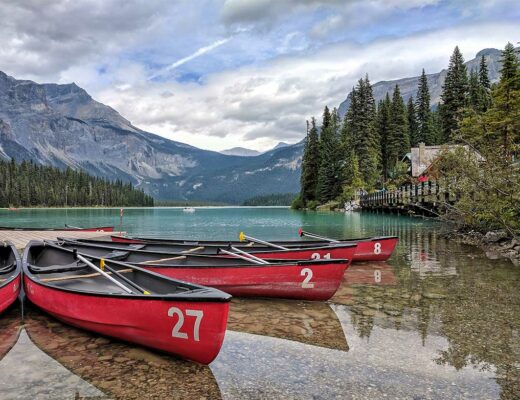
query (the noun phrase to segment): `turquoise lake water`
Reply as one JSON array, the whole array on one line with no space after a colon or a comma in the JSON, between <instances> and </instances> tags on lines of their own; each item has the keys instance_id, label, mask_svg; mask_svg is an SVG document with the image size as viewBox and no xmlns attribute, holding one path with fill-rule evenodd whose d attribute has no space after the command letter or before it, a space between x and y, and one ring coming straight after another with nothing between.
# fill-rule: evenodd
<instances>
[{"instance_id":1,"label":"turquoise lake water","mask_svg":"<svg viewBox=\"0 0 520 400\"><path fill-rule=\"evenodd\" d=\"M333 237L352 237L376 235L398 235L401 241L388 262L361 263L350 266L336 295L329 302L311 302L252 299L232 299L225 342L217 359L210 366L203 366L66 326L26 303L23 321L19 304L0 317L0 399L158 399L163 398L204 399L488 399L520 400L520 269L508 261L489 259L481 250L444 239L439 233L447 228L443 224L425 219L381 214L300 212L282 208L198 208L192 215L177 208L125 209L122 229L130 234L217 239L236 239L240 231L265 239L296 239L299 227ZM61 227L65 224L85 226L98 225L119 225L119 209L36 209L13 212L0 210L0 225Z\"/></svg>"}]
</instances>

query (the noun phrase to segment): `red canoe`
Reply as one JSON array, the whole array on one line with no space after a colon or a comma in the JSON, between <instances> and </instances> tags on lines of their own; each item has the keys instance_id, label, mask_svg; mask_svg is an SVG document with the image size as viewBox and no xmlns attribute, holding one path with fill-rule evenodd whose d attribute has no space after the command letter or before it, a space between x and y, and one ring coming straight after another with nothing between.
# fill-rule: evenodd
<instances>
[{"instance_id":1,"label":"red canoe","mask_svg":"<svg viewBox=\"0 0 520 400\"><path fill-rule=\"evenodd\" d=\"M352 259L352 261L385 261L391 256L398 242L398 237L394 236L383 236L379 237L340 240L336 243L320 240L275 241L270 243L292 249L303 249L311 247L334 247L342 245L357 245L353 257L347 257L345 255L335 254L336 257ZM111 235L112 242L124 243L143 244L161 244L179 245L197 247L201 246L206 247L211 246L222 247L230 244L250 252L254 252L261 249L266 250L273 250L267 246L251 242L247 246L244 242L234 241L205 241L183 240L175 240L151 238L136 238Z\"/></svg>"},{"instance_id":2,"label":"red canoe","mask_svg":"<svg viewBox=\"0 0 520 400\"><path fill-rule=\"evenodd\" d=\"M6 310L9 306L15 302L20 292L21 282L21 261L15 246L10 242L0 242L0 313Z\"/></svg>"},{"instance_id":3,"label":"red canoe","mask_svg":"<svg viewBox=\"0 0 520 400\"><path fill-rule=\"evenodd\" d=\"M299 248L291 248L284 250L266 247L250 247L242 243L235 247L254 255L259 258L266 259L305 260L312 259L316 260L321 259L343 259L352 260L356 251L357 244L350 243L311 247ZM59 238L59 240L70 243L76 242L97 245L103 245L107 247L128 250L143 250L164 253L183 253L213 255L220 255L223 257L229 257L218 250L228 245L214 245L196 246L189 244L146 243L119 242L84 239L75 239Z\"/></svg>"},{"instance_id":4,"label":"red canoe","mask_svg":"<svg viewBox=\"0 0 520 400\"><path fill-rule=\"evenodd\" d=\"M304 261L272 259L267 264L259 265L242 259L184 253L163 253L144 250L116 249L106 246L77 242L65 241L59 243L69 249L75 249L80 253L97 257L117 258L127 263L141 266L147 269L173 278L206 286L214 287L236 296L245 296L286 298L306 300L327 300L334 295L340 284L344 273L349 264L348 260L342 259L302 260Z\"/></svg>"},{"instance_id":5,"label":"red canoe","mask_svg":"<svg viewBox=\"0 0 520 400\"><path fill-rule=\"evenodd\" d=\"M219 353L225 334L229 307L230 295L217 290L174 280L161 275L122 263L107 260L105 268L121 272L109 275L132 292L127 292L107 278L75 257L74 252L66 249L47 245L42 242L31 241L25 249L23 257L24 282L26 295L31 302L57 318L74 326L160 350L205 364L210 363ZM99 259L88 257L96 266L100 264Z\"/></svg>"}]
</instances>

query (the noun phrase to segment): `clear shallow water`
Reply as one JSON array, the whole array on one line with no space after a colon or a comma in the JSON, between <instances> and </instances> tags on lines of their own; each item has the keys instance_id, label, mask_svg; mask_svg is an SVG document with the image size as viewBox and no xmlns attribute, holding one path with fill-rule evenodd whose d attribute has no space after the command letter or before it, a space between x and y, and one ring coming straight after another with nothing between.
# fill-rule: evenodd
<instances>
[{"instance_id":1,"label":"clear shallow water","mask_svg":"<svg viewBox=\"0 0 520 400\"><path fill-rule=\"evenodd\" d=\"M402 240L389 262L354 264L345 274L343 284L334 298L328 303L273 300L233 299L225 342L219 357L208 367L177 359L138 347L111 340L66 326L31 307L26 307L24 322L20 317L19 306L0 317L0 398L186 398L263 399L282 398L323 399L335 398L358 399L400 398L411 399L520 399L520 270L508 262L488 259L478 249L449 242L436 236L442 225L425 220L377 214L304 213L281 209L199 209L192 215L177 209L126 209L123 230L134 234L153 235L176 234L180 237L234 239L240 230L265 238L296 238L299 226L333 236L362 236L380 234L397 234ZM119 210L23 210L15 213L0 211L0 225L102 225L118 223Z\"/></svg>"}]
</instances>

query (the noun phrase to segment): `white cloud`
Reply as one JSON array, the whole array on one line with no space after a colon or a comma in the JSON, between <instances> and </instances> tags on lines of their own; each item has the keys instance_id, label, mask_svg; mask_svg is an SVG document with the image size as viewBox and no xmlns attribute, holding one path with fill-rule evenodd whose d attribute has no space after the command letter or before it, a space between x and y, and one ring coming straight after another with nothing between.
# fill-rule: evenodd
<instances>
[{"instance_id":1,"label":"white cloud","mask_svg":"<svg viewBox=\"0 0 520 400\"><path fill-rule=\"evenodd\" d=\"M337 106L345 97L357 80L367 72L372 82L418 75L424 66L428 72L434 72L446 67L453 48L458 44L467 59L473 58L476 52L485 47L503 47L506 42L519 36L520 30L516 23L481 24L429 32L405 38L380 40L364 46L345 44L331 45L311 55L279 57L264 65L217 73L209 76L204 85L192 84L143 82L125 90L111 88L98 92L98 98L118 110L136 125L174 140L183 141L202 148L221 149L237 146L265 149L281 141L295 142L305 134L305 119L313 115L320 117L324 105ZM161 96L165 91L174 95L167 97Z\"/></svg>"}]
</instances>

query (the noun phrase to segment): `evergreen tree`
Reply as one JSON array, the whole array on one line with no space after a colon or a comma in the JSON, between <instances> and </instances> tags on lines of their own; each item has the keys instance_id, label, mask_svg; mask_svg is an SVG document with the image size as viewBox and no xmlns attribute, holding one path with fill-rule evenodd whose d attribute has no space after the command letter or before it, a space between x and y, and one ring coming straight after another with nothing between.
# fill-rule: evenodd
<instances>
[{"instance_id":1,"label":"evergreen tree","mask_svg":"<svg viewBox=\"0 0 520 400\"><path fill-rule=\"evenodd\" d=\"M391 101L388 93L387 92L385 99L380 101L378 106L377 121L377 125L378 133L380 141L380 155L381 153L380 164L381 168L383 177L383 181L386 181L388 176L388 156L387 151L390 126Z\"/></svg>"},{"instance_id":2,"label":"evergreen tree","mask_svg":"<svg viewBox=\"0 0 520 400\"><path fill-rule=\"evenodd\" d=\"M359 161L359 170L363 180L369 188L374 187L379 176L377 168L380 150L379 136L376 127L376 108L371 85L367 76L365 79L360 79L355 89L351 95L351 106L348 112L347 122L350 126L351 138L352 147Z\"/></svg>"},{"instance_id":3,"label":"evergreen tree","mask_svg":"<svg viewBox=\"0 0 520 400\"><path fill-rule=\"evenodd\" d=\"M471 108L477 112L481 109L481 102L482 98L481 97L482 93L478 73L473 69L471 69L469 77L468 104Z\"/></svg>"},{"instance_id":4,"label":"evergreen tree","mask_svg":"<svg viewBox=\"0 0 520 400\"><path fill-rule=\"evenodd\" d=\"M302 163L301 188L301 199L305 205L309 201L316 200L317 187L318 183L318 174L320 163L320 149L318 131L316 125L315 117L312 117L311 122L311 127L307 134Z\"/></svg>"},{"instance_id":5,"label":"evergreen tree","mask_svg":"<svg viewBox=\"0 0 520 400\"><path fill-rule=\"evenodd\" d=\"M416 146L418 143L418 139L419 135L418 130L418 124L414 102L413 96L410 96L407 106L407 115L409 131L409 142L411 146Z\"/></svg>"},{"instance_id":6,"label":"evergreen tree","mask_svg":"<svg viewBox=\"0 0 520 400\"><path fill-rule=\"evenodd\" d=\"M408 122L405 105L398 86L397 84L393 92L390 115L390 129L388 137L387 151L388 165L388 169L392 170L395 166L410 149L409 131Z\"/></svg>"},{"instance_id":7,"label":"evergreen tree","mask_svg":"<svg viewBox=\"0 0 520 400\"><path fill-rule=\"evenodd\" d=\"M440 112L442 128L442 141L447 142L452 140L462 118L468 89L468 83L467 70L464 63L464 59L457 45L450 59L450 61L441 97L442 101Z\"/></svg>"},{"instance_id":8,"label":"evergreen tree","mask_svg":"<svg viewBox=\"0 0 520 400\"><path fill-rule=\"evenodd\" d=\"M489 78L489 74L486 61L484 55L482 55L479 66L479 81L481 85L489 91L491 88L491 86Z\"/></svg>"},{"instance_id":9,"label":"evergreen tree","mask_svg":"<svg viewBox=\"0 0 520 400\"><path fill-rule=\"evenodd\" d=\"M432 145L436 143L436 141L433 124L433 118L430 105L430 97L427 79L424 68L423 70L419 81L416 103L417 123L417 135L416 140L412 142L412 146L416 146L421 142L427 145Z\"/></svg>"},{"instance_id":10,"label":"evergreen tree","mask_svg":"<svg viewBox=\"0 0 520 400\"><path fill-rule=\"evenodd\" d=\"M326 106L323 116L323 121L322 130L320 138L320 164L318 174L318 182L317 197L322 203L336 198L340 193L341 170L340 163L340 150L341 152L339 129L339 117L335 108L331 114Z\"/></svg>"}]
</instances>

